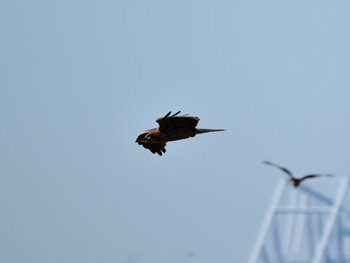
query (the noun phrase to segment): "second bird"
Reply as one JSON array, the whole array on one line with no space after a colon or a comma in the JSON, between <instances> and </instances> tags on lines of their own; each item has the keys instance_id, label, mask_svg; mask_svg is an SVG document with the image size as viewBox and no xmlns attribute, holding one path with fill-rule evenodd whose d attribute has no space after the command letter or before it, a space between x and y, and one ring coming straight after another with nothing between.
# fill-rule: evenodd
<instances>
[{"instance_id":1,"label":"second bird","mask_svg":"<svg viewBox=\"0 0 350 263\"><path fill-rule=\"evenodd\" d=\"M287 169L281 166L275 164L268 161L263 161L264 164L269 165L276 167L284 172L291 178L290 181L295 188L297 188L300 184L303 181L307 179L324 176L333 176L330 174L312 174L306 175L301 178L295 178L291 172Z\"/></svg>"}]
</instances>

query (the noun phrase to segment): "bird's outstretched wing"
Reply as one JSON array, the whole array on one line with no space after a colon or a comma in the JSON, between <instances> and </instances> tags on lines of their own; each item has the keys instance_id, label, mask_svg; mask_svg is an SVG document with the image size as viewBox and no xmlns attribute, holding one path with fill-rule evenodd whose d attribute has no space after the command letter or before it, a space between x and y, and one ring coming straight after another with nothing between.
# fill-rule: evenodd
<instances>
[{"instance_id":1,"label":"bird's outstretched wing","mask_svg":"<svg viewBox=\"0 0 350 263\"><path fill-rule=\"evenodd\" d=\"M272 163L268 161L263 161L264 164L273 166L281 170L287 174L288 174L289 177L294 178L293 174L287 169L283 167L276 164Z\"/></svg>"},{"instance_id":2,"label":"bird's outstretched wing","mask_svg":"<svg viewBox=\"0 0 350 263\"><path fill-rule=\"evenodd\" d=\"M308 174L310 175L306 175L301 178L300 177L300 181L301 181L312 178L319 177L330 177L334 175L330 174Z\"/></svg>"},{"instance_id":3,"label":"bird's outstretched wing","mask_svg":"<svg viewBox=\"0 0 350 263\"><path fill-rule=\"evenodd\" d=\"M182 128L195 129L200 119L198 117L188 116L187 115L177 116L181 111L178 111L178 112L172 115L171 116L171 112L170 112L163 117L159 118L155 121L159 124L159 129L161 132L165 132L169 130L180 129Z\"/></svg>"}]
</instances>

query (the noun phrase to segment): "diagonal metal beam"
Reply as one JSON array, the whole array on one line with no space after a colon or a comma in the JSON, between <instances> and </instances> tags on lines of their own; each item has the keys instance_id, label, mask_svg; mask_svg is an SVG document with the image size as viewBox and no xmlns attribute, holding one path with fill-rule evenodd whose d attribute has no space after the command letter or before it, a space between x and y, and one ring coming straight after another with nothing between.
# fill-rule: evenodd
<instances>
[{"instance_id":1,"label":"diagonal metal beam","mask_svg":"<svg viewBox=\"0 0 350 263\"><path fill-rule=\"evenodd\" d=\"M349 181L348 177L343 177L345 178L342 178L336 198L335 198L333 207L331 209L330 214L325 225L323 234L317 246L315 254L312 263L320 263L322 259L322 257L325 251L326 246L328 242L333 228L339 212L341 205L346 193L348 187Z\"/></svg>"},{"instance_id":2,"label":"diagonal metal beam","mask_svg":"<svg viewBox=\"0 0 350 263\"><path fill-rule=\"evenodd\" d=\"M289 181L281 178L279 181L272 199L267 213L256 242L254 247L250 258L248 262L253 263L258 262L259 255L263 247L263 245L269 230L276 210L280 199L285 187L288 182Z\"/></svg>"}]
</instances>

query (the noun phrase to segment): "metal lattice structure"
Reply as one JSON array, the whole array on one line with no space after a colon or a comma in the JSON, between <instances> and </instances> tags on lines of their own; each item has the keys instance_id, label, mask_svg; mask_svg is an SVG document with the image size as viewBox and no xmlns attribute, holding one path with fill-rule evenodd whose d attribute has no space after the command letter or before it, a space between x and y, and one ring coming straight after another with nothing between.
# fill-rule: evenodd
<instances>
[{"instance_id":1,"label":"metal lattice structure","mask_svg":"<svg viewBox=\"0 0 350 263\"><path fill-rule=\"evenodd\" d=\"M350 204L349 177L341 177L329 179L314 180L308 184L302 184L296 190L291 186L288 180L282 178L278 183L269 208L250 258L249 263L350 263ZM314 188L307 186L311 184Z\"/></svg>"}]
</instances>

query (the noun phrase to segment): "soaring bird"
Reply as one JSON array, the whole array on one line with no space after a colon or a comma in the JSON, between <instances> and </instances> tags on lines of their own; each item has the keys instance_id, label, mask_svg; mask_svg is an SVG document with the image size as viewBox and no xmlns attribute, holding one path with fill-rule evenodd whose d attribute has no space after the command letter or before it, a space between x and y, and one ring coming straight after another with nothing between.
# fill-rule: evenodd
<instances>
[{"instance_id":1,"label":"soaring bird","mask_svg":"<svg viewBox=\"0 0 350 263\"><path fill-rule=\"evenodd\" d=\"M165 148L167 142L185 139L193 137L198 134L210 132L225 131L224 129L200 129L196 127L200 119L197 117L184 115L178 116L181 111L179 111L172 115L171 116L171 111L163 117L156 120L160 127L151 129L144 131L137 137L136 142L141 145L145 148L150 150L153 154L158 153L160 156L167 151Z\"/></svg>"},{"instance_id":2,"label":"soaring bird","mask_svg":"<svg viewBox=\"0 0 350 263\"><path fill-rule=\"evenodd\" d=\"M314 174L306 175L301 178L295 178L291 172L287 169L281 166L275 164L268 161L263 161L264 164L269 165L276 167L284 172L291 178L290 181L295 188L297 188L303 180L304 180L317 177L326 176L334 176L330 174Z\"/></svg>"}]
</instances>

